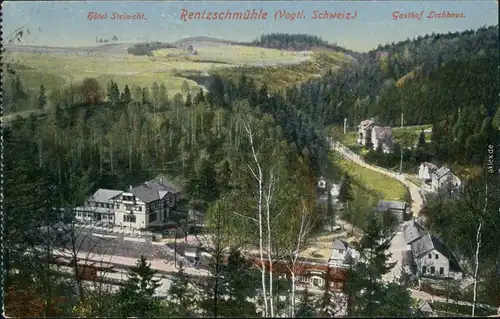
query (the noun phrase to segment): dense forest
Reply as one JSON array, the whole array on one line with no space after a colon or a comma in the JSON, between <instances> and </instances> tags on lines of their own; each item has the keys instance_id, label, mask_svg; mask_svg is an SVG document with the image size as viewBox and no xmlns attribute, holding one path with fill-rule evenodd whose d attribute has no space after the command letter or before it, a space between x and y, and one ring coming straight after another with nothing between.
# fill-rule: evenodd
<instances>
[{"instance_id":1,"label":"dense forest","mask_svg":"<svg viewBox=\"0 0 500 319\"><path fill-rule=\"evenodd\" d=\"M127 86L122 90L112 81L105 90L92 78L50 94L46 99L55 108L46 115L16 119L5 132L5 209L8 213L6 253L8 260L9 314L14 312L23 316L105 316L172 317L197 315L230 317L258 315L257 304L248 302L247 298L256 298L265 303L274 298L275 303L265 307L265 316L281 313L292 316L331 316L330 308L333 304L342 305L343 301L327 290L321 297L304 292L302 301L291 307L285 300L291 292L290 281L269 275L273 283L268 296L260 297L260 273L241 258L237 249L258 242L259 227L251 221L257 203L264 196L269 231L273 239L266 240L273 249L268 258L277 258L290 254L306 217L312 225L324 225L314 209L316 170L320 170L322 159L318 154L326 154L325 144L306 116L293 113L282 97L270 97L263 88L253 87L251 79L243 78L238 84L214 76L210 94L188 91L170 98L164 86L153 85L151 89ZM181 270L176 274L167 299L152 298L159 284L153 279L154 272L143 257L130 271L128 279L118 292L100 291L84 288L80 274L65 280L44 263L46 253L38 247L56 248L64 241L62 237L32 236L32 230L43 226L58 229L71 220L53 207L64 207L69 213L95 188L120 188L149 179L159 173L165 173L182 181L189 199L206 212L208 228L217 244L215 259L210 276L194 283ZM380 278L390 270L386 265L391 230L374 219L366 223L370 234L358 248L372 268L378 270L367 277L364 266L352 266L349 283L345 285L350 315L390 314L410 315L418 312L412 305L406 286L380 284ZM362 296L376 291L378 295L367 302ZM226 264L222 252L230 248L231 253ZM29 310L23 310L20 300L33 305ZM387 304L383 309L378 309L377 303Z\"/></svg>"},{"instance_id":2,"label":"dense forest","mask_svg":"<svg viewBox=\"0 0 500 319\"><path fill-rule=\"evenodd\" d=\"M331 72L320 79L311 81L298 86L286 89L287 100L305 114L309 115L317 126L342 125L345 117L350 127L356 127L362 119L373 118L382 125L399 125L403 112L405 125L432 124L437 128L433 137L434 149L443 150L450 144L450 140L462 136L451 144L460 149L458 159L455 151L435 153L439 161L483 162L486 140L493 138L491 129L499 128L498 99L496 93L500 83L496 66L498 62L498 27L484 27L474 31L470 30L443 35L439 34L420 36L415 39L382 46L366 54L355 63L339 71ZM466 127L458 122L460 117L463 122L467 115L474 113L473 117ZM443 139L441 131L447 128L454 134L447 134L449 139ZM482 151L478 152L477 147L483 147Z\"/></svg>"},{"instance_id":3,"label":"dense forest","mask_svg":"<svg viewBox=\"0 0 500 319\"><path fill-rule=\"evenodd\" d=\"M354 51L346 49L335 44L324 40L320 37L307 34L298 34L278 33L262 34L260 38L250 42L250 45L283 50L298 51L305 51L317 48L325 48L346 53L351 53L357 56L359 54Z\"/></svg>"}]
</instances>

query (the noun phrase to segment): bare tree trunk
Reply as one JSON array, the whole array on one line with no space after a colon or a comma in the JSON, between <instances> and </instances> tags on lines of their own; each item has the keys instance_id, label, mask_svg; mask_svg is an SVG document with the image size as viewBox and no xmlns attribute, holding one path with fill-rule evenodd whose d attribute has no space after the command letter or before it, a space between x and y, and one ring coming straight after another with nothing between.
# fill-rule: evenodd
<instances>
[{"instance_id":1,"label":"bare tree trunk","mask_svg":"<svg viewBox=\"0 0 500 319\"><path fill-rule=\"evenodd\" d=\"M42 168L43 164L43 158L42 154L43 156L42 149L42 142L41 137L38 142L39 146L38 148L39 152L39 168Z\"/></svg>"},{"instance_id":2,"label":"bare tree trunk","mask_svg":"<svg viewBox=\"0 0 500 319\"><path fill-rule=\"evenodd\" d=\"M481 233L483 224L482 219L482 217L480 217L480 221L477 229L476 236L476 245L475 262L474 279L473 296L472 313L472 317L476 316L475 315L475 311L477 302L477 281L479 266L479 256L481 241ZM483 216L486 216L486 213L488 201L488 183L486 183L485 188L485 202L483 210Z\"/></svg>"},{"instance_id":3,"label":"bare tree trunk","mask_svg":"<svg viewBox=\"0 0 500 319\"><path fill-rule=\"evenodd\" d=\"M110 137L109 147L110 157L110 168L112 176L114 174L113 159L112 142Z\"/></svg>"},{"instance_id":4,"label":"bare tree trunk","mask_svg":"<svg viewBox=\"0 0 500 319\"><path fill-rule=\"evenodd\" d=\"M132 145L130 133L129 131L128 137L128 141L129 147L128 146L129 155L128 153L129 167L129 174L131 174L132 170Z\"/></svg>"},{"instance_id":5,"label":"bare tree trunk","mask_svg":"<svg viewBox=\"0 0 500 319\"><path fill-rule=\"evenodd\" d=\"M306 220L305 211L305 206L302 208L304 209L303 214L301 219L301 223L296 243L295 248L290 254L291 262L291 267L288 267L291 274L291 295L290 310L289 317L295 317L296 313L296 281L297 279L295 274L297 270L297 262L300 256L300 252L304 249L303 245L305 240L305 238L310 230L311 224Z\"/></svg>"},{"instance_id":6,"label":"bare tree trunk","mask_svg":"<svg viewBox=\"0 0 500 319\"><path fill-rule=\"evenodd\" d=\"M272 199L272 195L273 185L274 179L273 172L271 171L268 183L268 187L266 197L266 212L267 234L267 250L269 266L270 267L269 274L269 288L270 316L274 318L274 307L273 298L274 300L273 291L273 262L271 238L270 207Z\"/></svg>"},{"instance_id":7,"label":"bare tree trunk","mask_svg":"<svg viewBox=\"0 0 500 319\"><path fill-rule=\"evenodd\" d=\"M259 161L257 157L257 153L254 146L253 133L248 125L244 124L249 138L253 157L255 163L257 167L257 173L249 166L250 169L254 177L258 183L258 216L259 238L259 248L260 262L262 265L261 272L261 276L262 292L264 300L264 313L265 317L269 317L269 311L267 290L266 283L266 267L264 263L264 244L263 221L263 208L264 186L263 174L261 166Z\"/></svg>"},{"instance_id":8,"label":"bare tree trunk","mask_svg":"<svg viewBox=\"0 0 500 319\"><path fill-rule=\"evenodd\" d=\"M474 317L475 315L475 311L477 300L477 280L479 265L479 254L481 242L481 233L483 222L482 224L482 220L479 224L476 235L476 244L477 244L475 256L475 263L474 278L473 297L472 312L471 316Z\"/></svg>"}]
</instances>

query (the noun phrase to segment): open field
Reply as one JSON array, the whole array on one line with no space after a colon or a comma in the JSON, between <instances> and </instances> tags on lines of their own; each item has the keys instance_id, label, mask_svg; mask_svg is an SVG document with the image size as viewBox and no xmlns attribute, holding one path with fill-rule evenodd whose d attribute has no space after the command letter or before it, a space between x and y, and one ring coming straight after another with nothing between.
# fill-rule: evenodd
<instances>
[{"instance_id":1,"label":"open field","mask_svg":"<svg viewBox=\"0 0 500 319\"><path fill-rule=\"evenodd\" d=\"M105 88L110 79L116 81L121 89L125 85L151 86L153 82L165 85L170 95L180 93L182 82L187 81L190 87L196 87L197 83L178 75L184 71L195 71L208 72L218 68L237 67L248 65L256 66L287 65L300 63L309 59L309 55L301 56L297 53L261 48L231 45L199 47L197 55L185 54L184 49L165 49L155 51L154 56L138 56L127 54L127 45L107 45L98 47L82 48L51 48L27 46L16 46L6 47L4 61L12 66L16 73L21 79L25 88L36 91L42 83L49 91L71 83L77 83L88 77L97 78ZM7 78L12 75L5 71Z\"/></svg>"},{"instance_id":2,"label":"open field","mask_svg":"<svg viewBox=\"0 0 500 319\"><path fill-rule=\"evenodd\" d=\"M281 64L295 64L305 61L309 59L310 54L302 55L296 52L284 51L273 49L236 45L219 45L200 47L195 46L196 54L191 54L191 52L179 48L155 50L153 55L159 59L171 59L177 57L185 57L187 60L199 62L207 61L214 64L220 63L236 65L256 65L261 66Z\"/></svg>"}]
</instances>

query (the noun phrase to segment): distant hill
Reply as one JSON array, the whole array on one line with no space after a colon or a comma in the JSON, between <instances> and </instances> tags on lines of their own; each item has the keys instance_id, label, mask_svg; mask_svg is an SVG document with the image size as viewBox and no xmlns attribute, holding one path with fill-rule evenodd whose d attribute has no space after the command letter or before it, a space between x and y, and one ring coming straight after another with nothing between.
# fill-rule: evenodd
<instances>
[{"instance_id":1,"label":"distant hill","mask_svg":"<svg viewBox=\"0 0 500 319\"><path fill-rule=\"evenodd\" d=\"M202 36L197 36L193 37L189 37L178 40L172 43L177 46L199 44L212 44L218 45L222 44L229 45L233 45L238 44L237 42L233 41L216 38L212 37Z\"/></svg>"}]
</instances>

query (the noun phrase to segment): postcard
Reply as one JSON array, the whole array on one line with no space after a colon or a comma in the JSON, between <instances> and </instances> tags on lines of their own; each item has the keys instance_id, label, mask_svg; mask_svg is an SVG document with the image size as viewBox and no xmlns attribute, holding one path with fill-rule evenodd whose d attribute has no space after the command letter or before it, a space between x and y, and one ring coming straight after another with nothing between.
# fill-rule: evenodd
<instances>
[{"instance_id":1,"label":"postcard","mask_svg":"<svg viewBox=\"0 0 500 319\"><path fill-rule=\"evenodd\" d=\"M500 95L498 1L472 1L7 1L2 4L2 199L1 220L4 315L8 317L377 317L490 316L500 315Z\"/></svg>"}]
</instances>

